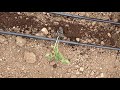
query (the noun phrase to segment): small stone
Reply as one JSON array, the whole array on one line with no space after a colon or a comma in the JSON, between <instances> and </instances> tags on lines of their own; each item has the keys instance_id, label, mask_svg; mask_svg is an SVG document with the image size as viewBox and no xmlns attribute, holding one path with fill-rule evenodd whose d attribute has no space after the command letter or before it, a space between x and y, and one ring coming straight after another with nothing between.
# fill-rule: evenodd
<instances>
[{"instance_id":1,"label":"small stone","mask_svg":"<svg viewBox=\"0 0 120 90\"><path fill-rule=\"evenodd\" d=\"M54 62L56 61L51 61L49 64L52 66L57 63Z\"/></svg>"},{"instance_id":2,"label":"small stone","mask_svg":"<svg viewBox=\"0 0 120 90\"><path fill-rule=\"evenodd\" d=\"M86 41L89 43L93 42L89 39Z\"/></svg>"},{"instance_id":3,"label":"small stone","mask_svg":"<svg viewBox=\"0 0 120 90\"><path fill-rule=\"evenodd\" d=\"M54 33L54 30L51 30L51 33Z\"/></svg>"},{"instance_id":4,"label":"small stone","mask_svg":"<svg viewBox=\"0 0 120 90\"><path fill-rule=\"evenodd\" d=\"M26 34L30 34L31 31L27 31L29 30L25 31Z\"/></svg>"},{"instance_id":5,"label":"small stone","mask_svg":"<svg viewBox=\"0 0 120 90\"><path fill-rule=\"evenodd\" d=\"M79 65L75 65L75 68L79 68L80 66Z\"/></svg>"},{"instance_id":6,"label":"small stone","mask_svg":"<svg viewBox=\"0 0 120 90\"><path fill-rule=\"evenodd\" d=\"M80 38L76 38L76 41L79 42L80 40Z\"/></svg>"},{"instance_id":7,"label":"small stone","mask_svg":"<svg viewBox=\"0 0 120 90\"><path fill-rule=\"evenodd\" d=\"M64 36L64 40L67 40L67 37Z\"/></svg>"},{"instance_id":8,"label":"small stone","mask_svg":"<svg viewBox=\"0 0 120 90\"><path fill-rule=\"evenodd\" d=\"M93 70L90 74L91 76L95 74L95 72Z\"/></svg>"},{"instance_id":9,"label":"small stone","mask_svg":"<svg viewBox=\"0 0 120 90\"><path fill-rule=\"evenodd\" d=\"M64 25L67 27L69 27L69 24Z\"/></svg>"},{"instance_id":10,"label":"small stone","mask_svg":"<svg viewBox=\"0 0 120 90\"><path fill-rule=\"evenodd\" d=\"M0 59L1 62L3 60L1 59Z\"/></svg>"},{"instance_id":11,"label":"small stone","mask_svg":"<svg viewBox=\"0 0 120 90\"><path fill-rule=\"evenodd\" d=\"M79 70L81 71L84 71L84 68L82 67L81 66Z\"/></svg>"},{"instance_id":12,"label":"small stone","mask_svg":"<svg viewBox=\"0 0 120 90\"><path fill-rule=\"evenodd\" d=\"M101 72L100 77L104 77L104 73L102 73Z\"/></svg>"},{"instance_id":13,"label":"small stone","mask_svg":"<svg viewBox=\"0 0 120 90\"><path fill-rule=\"evenodd\" d=\"M102 40L101 43L101 45L104 45L105 44Z\"/></svg>"},{"instance_id":14,"label":"small stone","mask_svg":"<svg viewBox=\"0 0 120 90\"><path fill-rule=\"evenodd\" d=\"M71 78L77 78L77 76L75 75L71 75Z\"/></svg>"},{"instance_id":15,"label":"small stone","mask_svg":"<svg viewBox=\"0 0 120 90\"><path fill-rule=\"evenodd\" d=\"M45 15L48 13L44 12L42 13Z\"/></svg>"},{"instance_id":16,"label":"small stone","mask_svg":"<svg viewBox=\"0 0 120 90\"><path fill-rule=\"evenodd\" d=\"M49 36L46 37L51 38L52 38L50 34Z\"/></svg>"},{"instance_id":17,"label":"small stone","mask_svg":"<svg viewBox=\"0 0 120 90\"><path fill-rule=\"evenodd\" d=\"M59 25L59 22L54 22L53 24L55 25Z\"/></svg>"},{"instance_id":18,"label":"small stone","mask_svg":"<svg viewBox=\"0 0 120 90\"><path fill-rule=\"evenodd\" d=\"M109 33L106 34L110 37L111 37L111 34Z\"/></svg>"},{"instance_id":19,"label":"small stone","mask_svg":"<svg viewBox=\"0 0 120 90\"><path fill-rule=\"evenodd\" d=\"M42 28L41 30L43 34L47 35L49 33L47 29L48 28Z\"/></svg>"},{"instance_id":20,"label":"small stone","mask_svg":"<svg viewBox=\"0 0 120 90\"><path fill-rule=\"evenodd\" d=\"M25 51L24 55L24 59L25 59L27 63L35 63L36 59L36 55L32 52Z\"/></svg>"},{"instance_id":21,"label":"small stone","mask_svg":"<svg viewBox=\"0 0 120 90\"><path fill-rule=\"evenodd\" d=\"M118 19L114 19L114 22L118 22L119 20Z\"/></svg>"},{"instance_id":22,"label":"small stone","mask_svg":"<svg viewBox=\"0 0 120 90\"><path fill-rule=\"evenodd\" d=\"M5 43L7 40L4 36L0 35L0 43Z\"/></svg>"},{"instance_id":23,"label":"small stone","mask_svg":"<svg viewBox=\"0 0 120 90\"><path fill-rule=\"evenodd\" d=\"M19 12L17 12L17 14L22 14Z\"/></svg>"},{"instance_id":24,"label":"small stone","mask_svg":"<svg viewBox=\"0 0 120 90\"><path fill-rule=\"evenodd\" d=\"M34 35L38 36L44 36L44 34L39 32Z\"/></svg>"},{"instance_id":25,"label":"small stone","mask_svg":"<svg viewBox=\"0 0 120 90\"><path fill-rule=\"evenodd\" d=\"M70 67L67 72L71 72L71 71Z\"/></svg>"},{"instance_id":26,"label":"small stone","mask_svg":"<svg viewBox=\"0 0 120 90\"><path fill-rule=\"evenodd\" d=\"M19 36L17 36L16 39L16 43L17 45L22 47L23 46L26 44L26 39Z\"/></svg>"},{"instance_id":27,"label":"small stone","mask_svg":"<svg viewBox=\"0 0 120 90\"><path fill-rule=\"evenodd\" d=\"M80 74L79 70L78 72L77 70L76 74Z\"/></svg>"},{"instance_id":28,"label":"small stone","mask_svg":"<svg viewBox=\"0 0 120 90\"><path fill-rule=\"evenodd\" d=\"M95 21L91 24L94 26L95 26L96 22Z\"/></svg>"},{"instance_id":29,"label":"small stone","mask_svg":"<svg viewBox=\"0 0 120 90\"><path fill-rule=\"evenodd\" d=\"M81 12L80 15L85 16L86 12Z\"/></svg>"},{"instance_id":30,"label":"small stone","mask_svg":"<svg viewBox=\"0 0 120 90\"><path fill-rule=\"evenodd\" d=\"M48 27L48 30L51 30L51 27Z\"/></svg>"}]
</instances>

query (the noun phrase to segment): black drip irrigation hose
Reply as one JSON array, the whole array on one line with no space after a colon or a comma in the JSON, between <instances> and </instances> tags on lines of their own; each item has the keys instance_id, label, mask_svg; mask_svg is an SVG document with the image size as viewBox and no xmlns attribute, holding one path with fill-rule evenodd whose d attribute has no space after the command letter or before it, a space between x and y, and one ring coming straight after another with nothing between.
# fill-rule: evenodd
<instances>
[{"instance_id":1,"label":"black drip irrigation hose","mask_svg":"<svg viewBox=\"0 0 120 90\"><path fill-rule=\"evenodd\" d=\"M3 31L0 30L0 34L12 35L25 37L30 38L42 40L55 41L57 40L53 38L48 38L44 37L36 36L26 34L22 34L13 32L9 32ZM120 48L115 48L106 46L102 46L93 44L88 44L80 43L69 41L62 40L58 40L59 42L69 44L78 45L85 46L89 46L99 48L108 49L112 50L116 50L120 51Z\"/></svg>"},{"instance_id":2,"label":"black drip irrigation hose","mask_svg":"<svg viewBox=\"0 0 120 90\"><path fill-rule=\"evenodd\" d=\"M49 13L58 15L70 17L75 18L89 20L99 22L110 23L116 25L120 25L120 23L109 20L98 19L96 18L92 18L84 16L80 16L76 15L68 14L61 12L47 12Z\"/></svg>"}]
</instances>

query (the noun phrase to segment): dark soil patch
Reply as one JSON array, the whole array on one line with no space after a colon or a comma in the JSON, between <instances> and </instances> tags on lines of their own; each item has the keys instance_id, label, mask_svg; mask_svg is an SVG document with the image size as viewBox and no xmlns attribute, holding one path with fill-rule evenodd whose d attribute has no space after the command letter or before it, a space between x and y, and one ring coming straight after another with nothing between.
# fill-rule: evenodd
<instances>
[{"instance_id":1,"label":"dark soil patch","mask_svg":"<svg viewBox=\"0 0 120 90\"><path fill-rule=\"evenodd\" d=\"M95 31L93 27L93 30L90 29L90 27L81 25L77 23L70 23L63 21L57 22L60 24L56 25L52 24L55 22L52 22L48 19L47 23L41 23L43 22L39 20L34 16L27 16L23 14L24 15L20 15L16 13L11 13L1 12L0 15L1 20L0 21L0 28L5 30L6 31L11 31L9 30L16 32L30 34L34 35L39 32L40 32L40 30L44 27L49 28L49 27L52 29L47 31L49 31L49 35L47 36L51 35L52 39L53 38L57 37L54 35L56 35L56 31L59 30L59 27L62 27L64 35L65 36L68 38L70 38L71 41L75 41L77 39L75 38L80 38L80 42L85 43L87 43L101 45L101 42L105 42L104 43L103 45L105 46L120 47L120 32L116 33L116 31L108 28L107 26L107 28L100 26L102 27L98 27ZM52 31L50 30L54 30L54 32L50 32ZM107 35L110 34L111 36ZM85 41L87 42L84 42Z\"/></svg>"}]
</instances>

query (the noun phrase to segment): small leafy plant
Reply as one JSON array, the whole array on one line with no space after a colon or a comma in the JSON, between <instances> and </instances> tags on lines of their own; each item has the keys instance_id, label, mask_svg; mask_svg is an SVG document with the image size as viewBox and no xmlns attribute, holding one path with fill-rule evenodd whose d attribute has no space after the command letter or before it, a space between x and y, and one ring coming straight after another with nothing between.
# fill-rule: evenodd
<instances>
[{"instance_id":1,"label":"small leafy plant","mask_svg":"<svg viewBox=\"0 0 120 90\"><path fill-rule=\"evenodd\" d=\"M59 41L58 43L59 36L58 36L54 46L51 46L53 50L52 53L48 54L46 54L46 56L49 60L53 60L60 61L65 64L69 64L70 63L69 60L68 60L65 58L64 57L60 52L58 47Z\"/></svg>"}]
</instances>

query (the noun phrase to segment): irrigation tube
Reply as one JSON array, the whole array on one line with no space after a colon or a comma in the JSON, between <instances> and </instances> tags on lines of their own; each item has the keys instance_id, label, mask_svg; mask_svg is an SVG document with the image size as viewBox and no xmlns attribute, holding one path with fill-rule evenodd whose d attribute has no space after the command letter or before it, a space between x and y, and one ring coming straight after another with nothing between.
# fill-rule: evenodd
<instances>
[{"instance_id":1,"label":"irrigation tube","mask_svg":"<svg viewBox=\"0 0 120 90\"><path fill-rule=\"evenodd\" d=\"M120 25L120 23L109 20L98 19L96 18L92 18L84 16L80 16L76 15L68 14L61 12L47 12L49 13L59 15L66 16L74 18L82 19L94 21L99 22L109 23L117 25Z\"/></svg>"},{"instance_id":2,"label":"irrigation tube","mask_svg":"<svg viewBox=\"0 0 120 90\"><path fill-rule=\"evenodd\" d=\"M0 34L13 35L20 36L24 37L37 39L42 40L55 41L57 40L53 38L48 38L44 37L36 36L25 34L16 33L12 32L0 31ZM86 46L90 46L93 47L106 49L115 50L119 50L120 52L120 48L115 48L106 46L102 46L93 44L88 44L80 43L69 41L62 40L58 40L59 42L64 43L76 45Z\"/></svg>"}]
</instances>

